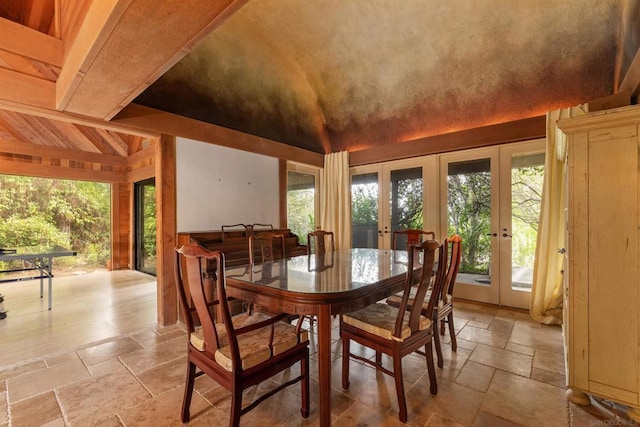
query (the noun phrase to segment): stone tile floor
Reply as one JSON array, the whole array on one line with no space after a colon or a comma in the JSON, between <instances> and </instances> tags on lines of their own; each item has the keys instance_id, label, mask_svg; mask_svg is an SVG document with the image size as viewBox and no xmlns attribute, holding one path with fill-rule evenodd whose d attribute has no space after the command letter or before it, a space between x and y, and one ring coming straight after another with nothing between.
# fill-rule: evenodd
<instances>
[{"instance_id":1,"label":"stone tile floor","mask_svg":"<svg viewBox=\"0 0 640 427\"><path fill-rule=\"evenodd\" d=\"M37 281L0 285L0 293L4 294L8 317L0 322L0 335L4 349L0 354L0 425L19 426L181 426L179 418L186 370L185 348L186 334L179 325L160 327L156 325L155 279L140 273L127 271L94 273L54 279L54 310L46 311L46 302L39 299ZM579 407L565 400L563 348L561 327L536 324L525 312L466 302L457 302L454 311L459 351L452 353L447 338L443 336L444 368L437 368L438 395L430 395L425 359L417 354L405 357L403 365L409 410L408 426L578 426L633 425L616 406L594 400L591 407ZM394 380L361 363L351 361L350 390L341 389L341 348L337 319L334 328L332 379L332 419L335 426L399 426ZM318 398L315 336L311 326L311 416L305 420L300 417L299 385L294 385L267 400L242 418L241 425L318 426ZM205 376L197 378L189 425L228 425L230 394ZM244 393L246 398L285 379L287 373Z\"/></svg>"}]
</instances>

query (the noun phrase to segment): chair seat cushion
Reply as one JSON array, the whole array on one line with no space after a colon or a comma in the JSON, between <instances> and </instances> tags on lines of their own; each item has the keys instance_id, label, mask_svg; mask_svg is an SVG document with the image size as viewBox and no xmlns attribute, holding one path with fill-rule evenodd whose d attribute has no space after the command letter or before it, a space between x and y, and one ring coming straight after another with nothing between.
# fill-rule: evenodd
<instances>
[{"instance_id":1,"label":"chair seat cushion","mask_svg":"<svg viewBox=\"0 0 640 427\"><path fill-rule=\"evenodd\" d=\"M408 310L405 314L403 321L404 326L401 331L401 337L394 336L395 324L398 314L398 309L387 304L377 303L354 312L343 315L343 322L372 334L376 335L388 340L395 340L401 342L411 336L411 331L408 325L409 315ZM425 330L431 328L432 322L424 316L420 316L419 330Z\"/></svg>"},{"instance_id":2,"label":"chair seat cushion","mask_svg":"<svg viewBox=\"0 0 640 427\"><path fill-rule=\"evenodd\" d=\"M401 304L402 297L402 293L401 293L390 296L387 300L388 303L397 306ZM444 296L444 300L439 300L436 308L444 306L446 304L451 304L453 297L449 293ZM415 295L417 291L417 287L411 287L408 303L408 306L411 307L415 298ZM431 294L431 290L429 290L426 295L423 304L422 308L426 310L428 306L428 302Z\"/></svg>"},{"instance_id":3,"label":"chair seat cushion","mask_svg":"<svg viewBox=\"0 0 640 427\"><path fill-rule=\"evenodd\" d=\"M242 367L245 370L266 361L271 357L282 353L296 346L299 342L303 343L308 341L308 331L300 330L299 340L295 326L282 322L275 322L272 347L269 346L271 335L271 325L239 335L238 336L238 343ZM214 355L216 362L228 371L232 372L232 361L230 348L224 324L216 324L220 348L216 350ZM235 329L250 325L269 318L270 316L256 312L250 315L244 314L233 316L232 321ZM206 346L202 329L197 329L190 337L191 344L200 351L204 351Z\"/></svg>"}]
</instances>

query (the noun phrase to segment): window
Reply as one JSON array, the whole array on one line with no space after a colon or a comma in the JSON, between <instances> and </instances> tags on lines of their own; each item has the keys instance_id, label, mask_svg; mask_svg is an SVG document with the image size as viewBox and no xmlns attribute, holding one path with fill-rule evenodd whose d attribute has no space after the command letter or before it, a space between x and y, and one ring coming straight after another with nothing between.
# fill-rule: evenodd
<instances>
[{"instance_id":1,"label":"window","mask_svg":"<svg viewBox=\"0 0 640 427\"><path fill-rule=\"evenodd\" d=\"M319 180L319 168L289 162L287 166L287 225L290 230L298 236L301 244L306 244L307 238L307 233L313 231L316 227L318 218Z\"/></svg>"}]
</instances>

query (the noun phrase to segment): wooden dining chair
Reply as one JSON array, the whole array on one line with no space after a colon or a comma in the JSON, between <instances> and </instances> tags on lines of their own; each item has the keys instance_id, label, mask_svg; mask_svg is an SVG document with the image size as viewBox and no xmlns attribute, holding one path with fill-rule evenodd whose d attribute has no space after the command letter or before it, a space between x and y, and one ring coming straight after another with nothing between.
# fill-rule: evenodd
<instances>
[{"instance_id":1,"label":"wooden dining chair","mask_svg":"<svg viewBox=\"0 0 640 427\"><path fill-rule=\"evenodd\" d=\"M461 237L458 235L453 235L445 239L441 253L443 255L439 261L445 266L443 282L433 312L434 329L437 333L439 323L440 335L444 335L445 331L445 323L448 325L451 342L451 347L453 352L457 352L457 344L453 316L453 290L461 259ZM442 349L439 335L436 333L434 340L438 361L438 366L443 368L443 362ZM386 302L391 306L399 307L402 301L402 295L398 294L389 297ZM410 308L414 305L414 299L416 292L415 288L411 290L407 306ZM422 306L423 315L427 315L428 305L426 300ZM427 299L433 290L429 288Z\"/></svg>"},{"instance_id":2,"label":"wooden dining chair","mask_svg":"<svg viewBox=\"0 0 640 427\"><path fill-rule=\"evenodd\" d=\"M396 307L383 303L377 303L342 316L341 329L342 343L342 387L347 390L350 386L349 375L349 363L352 358L373 366L378 370L394 377L399 407L399 419L403 422L407 422L407 408L404 387L402 367L402 358L424 346L430 383L430 392L437 395L437 384L432 349L434 330L432 326L432 313L436 302L437 288L441 285L443 273L438 271L434 285L436 291L427 302L427 312L423 313L421 308L429 286L436 253L443 246L433 239L418 245L410 245L409 252L408 271L404 285L404 289L400 307ZM375 361L350 352L350 344L352 340L376 351ZM407 310L409 296L415 274L420 277L415 299L420 305ZM393 370L385 368L382 363L382 352L392 358ZM414 264L415 255L418 251L422 253L423 263L421 267Z\"/></svg>"},{"instance_id":3,"label":"wooden dining chair","mask_svg":"<svg viewBox=\"0 0 640 427\"><path fill-rule=\"evenodd\" d=\"M180 303L187 329L187 375L181 414L183 424L190 420L190 407L195 378L204 373L231 392L231 403L230 426L239 426L241 416L253 409L270 396L297 382L301 382L301 416L307 418L309 414L309 363L308 332L281 321L286 318L286 314L270 316L259 313L231 316L225 285L225 258L222 252L212 252L196 245L186 245L176 250L175 273ZM268 379L300 361L300 374L261 395L243 408L242 403L243 391ZM216 323L211 312L213 307L221 311L223 323ZM215 283L215 298L209 298L206 293L209 282ZM206 273L207 262L214 263L217 269L213 275Z\"/></svg>"},{"instance_id":4,"label":"wooden dining chair","mask_svg":"<svg viewBox=\"0 0 640 427\"><path fill-rule=\"evenodd\" d=\"M431 231L427 231L420 229L404 229L402 230L397 230L393 231L392 236L392 249L394 250L403 249L401 250L407 249L411 245L415 245L427 240L435 240L435 232Z\"/></svg>"},{"instance_id":5,"label":"wooden dining chair","mask_svg":"<svg viewBox=\"0 0 640 427\"><path fill-rule=\"evenodd\" d=\"M284 235L270 232L262 232L252 235L250 235L248 240L249 258L249 262L251 265L285 257L285 244Z\"/></svg>"},{"instance_id":6,"label":"wooden dining chair","mask_svg":"<svg viewBox=\"0 0 640 427\"><path fill-rule=\"evenodd\" d=\"M307 253L310 254L314 253L318 255L322 255L327 252L326 247L327 239L330 243L330 251L335 252L334 233L330 231L320 230L316 230L307 234Z\"/></svg>"}]
</instances>

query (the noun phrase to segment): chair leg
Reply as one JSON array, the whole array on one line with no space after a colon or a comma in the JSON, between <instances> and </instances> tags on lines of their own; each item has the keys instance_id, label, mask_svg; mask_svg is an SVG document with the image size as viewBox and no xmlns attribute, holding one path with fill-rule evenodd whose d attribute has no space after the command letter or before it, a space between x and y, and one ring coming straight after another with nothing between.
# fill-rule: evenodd
<instances>
[{"instance_id":1,"label":"chair leg","mask_svg":"<svg viewBox=\"0 0 640 427\"><path fill-rule=\"evenodd\" d=\"M434 343L436 351L437 357L437 363L439 368L443 368L443 359L441 343L440 338L438 332L438 322L437 317L434 317L433 331ZM442 321L441 324L443 324Z\"/></svg>"},{"instance_id":2,"label":"chair leg","mask_svg":"<svg viewBox=\"0 0 640 427\"><path fill-rule=\"evenodd\" d=\"M375 363L377 367L381 367L382 365L382 354L380 351L376 351L375 359Z\"/></svg>"},{"instance_id":3,"label":"chair leg","mask_svg":"<svg viewBox=\"0 0 640 427\"><path fill-rule=\"evenodd\" d=\"M427 365L430 382L430 391L433 395L437 394L437 382L435 373L435 369L433 357L432 347L432 343L431 341L425 345L425 353L427 361Z\"/></svg>"},{"instance_id":4,"label":"chair leg","mask_svg":"<svg viewBox=\"0 0 640 427\"><path fill-rule=\"evenodd\" d=\"M302 398L301 414L303 418L308 418L310 410L309 409L310 402L309 391L309 353L308 349L307 349L305 358L301 360L301 373L302 377L301 384L301 400Z\"/></svg>"},{"instance_id":5,"label":"chair leg","mask_svg":"<svg viewBox=\"0 0 640 427\"><path fill-rule=\"evenodd\" d=\"M445 323L446 322L442 321L440 323L440 335L444 335L445 333ZM437 328L436 330L433 332L437 332Z\"/></svg>"},{"instance_id":6,"label":"chair leg","mask_svg":"<svg viewBox=\"0 0 640 427\"><path fill-rule=\"evenodd\" d=\"M399 408L399 420L404 423L406 422L408 417L407 410L406 400L405 396L403 380L402 363L402 358L399 349L395 348L393 353L394 375Z\"/></svg>"},{"instance_id":7,"label":"chair leg","mask_svg":"<svg viewBox=\"0 0 640 427\"><path fill-rule=\"evenodd\" d=\"M447 324L448 326L451 339L451 347L453 352L457 352L457 344L455 330L454 325L453 314L451 311L448 315Z\"/></svg>"},{"instance_id":8,"label":"chair leg","mask_svg":"<svg viewBox=\"0 0 640 427\"><path fill-rule=\"evenodd\" d=\"M231 404L230 427L239 427L242 407L242 390L238 390L238 388L234 388L232 392Z\"/></svg>"},{"instance_id":9,"label":"chair leg","mask_svg":"<svg viewBox=\"0 0 640 427\"><path fill-rule=\"evenodd\" d=\"M348 389L350 385L349 378L350 346L350 342L349 338L343 338L342 367L342 385L343 389Z\"/></svg>"},{"instance_id":10,"label":"chair leg","mask_svg":"<svg viewBox=\"0 0 640 427\"><path fill-rule=\"evenodd\" d=\"M181 416L181 421L186 424L190 418L190 405L194 386L196 367L191 361L187 361L186 383L185 386Z\"/></svg>"}]
</instances>

